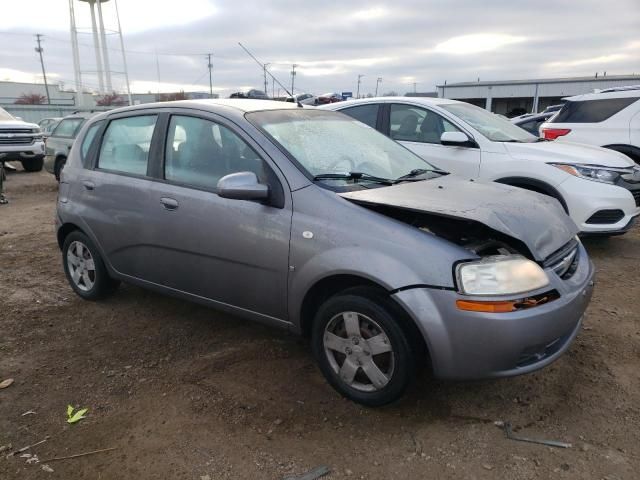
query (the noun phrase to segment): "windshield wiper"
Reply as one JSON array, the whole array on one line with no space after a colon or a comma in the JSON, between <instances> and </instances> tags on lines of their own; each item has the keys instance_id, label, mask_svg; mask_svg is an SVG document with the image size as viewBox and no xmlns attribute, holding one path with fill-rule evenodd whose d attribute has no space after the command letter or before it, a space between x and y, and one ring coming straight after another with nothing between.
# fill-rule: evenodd
<instances>
[{"instance_id":1,"label":"windshield wiper","mask_svg":"<svg viewBox=\"0 0 640 480\"><path fill-rule=\"evenodd\" d=\"M390 179L379 177L363 172L357 172L353 171L346 173L329 173L321 174L314 176L314 180L336 179L353 180L357 183L358 180L364 180L388 185L392 185L394 181Z\"/></svg>"},{"instance_id":2,"label":"windshield wiper","mask_svg":"<svg viewBox=\"0 0 640 480\"><path fill-rule=\"evenodd\" d=\"M442 175L448 174L448 172L436 169L429 169L419 168L412 170L406 174L397 178L392 182L396 183L404 181L409 181L419 176L429 173L434 173ZM420 180L416 178L415 180Z\"/></svg>"}]
</instances>

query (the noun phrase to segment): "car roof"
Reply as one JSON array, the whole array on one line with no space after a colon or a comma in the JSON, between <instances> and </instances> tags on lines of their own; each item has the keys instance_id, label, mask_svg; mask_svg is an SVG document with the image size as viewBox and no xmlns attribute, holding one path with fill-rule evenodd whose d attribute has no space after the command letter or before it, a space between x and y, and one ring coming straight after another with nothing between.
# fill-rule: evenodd
<instances>
[{"instance_id":1,"label":"car roof","mask_svg":"<svg viewBox=\"0 0 640 480\"><path fill-rule=\"evenodd\" d=\"M108 113L117 113L144 109L180 107L207 110L212 110L212 107L220 106L221 107L232 108L238 111L246 113L258 111L301 108L297 104L271 100L259 99L255 99L233 98L234 99L207 99L185 100L165 102L147 103L134 106L128 106L112 110Z\"/></svg>"},{"instance_id":2,"label":"car roof","mask_svg":"<svg viewBox=\"0 0 640 480\"><path fill-rule=\"evenodd\" d=\"M637 89L630 89L626 90L618 90L614 91L598 92L573 96L563 98L563 100L570 101L579 101L596 100L600 100L614 98L619 98L640 97L640 91Z\"/></svg>"},{"instance_id":3,"label":"car roof","mask_svg":"<svg viewBox=\"0 0 640 480\"><path fill-rule=\"evenodd\" d=\"M377 97L360 99L348 100L338 104L334 104L333 108L340 109L353 105L382 102L393 102L432 106L438 105L464 103L459 101L442 98L426 97L418 97L390 96L388 97ZM323 106L319 108L324 108L333 109L328 106Z\"/></svg>"}]
</instances>

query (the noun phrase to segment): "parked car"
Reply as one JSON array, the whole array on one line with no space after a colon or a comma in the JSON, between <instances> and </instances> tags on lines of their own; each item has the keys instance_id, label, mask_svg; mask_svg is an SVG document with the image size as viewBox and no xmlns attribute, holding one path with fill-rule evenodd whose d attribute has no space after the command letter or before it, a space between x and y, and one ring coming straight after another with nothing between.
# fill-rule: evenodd
<instances>
[{"instance_id":1,"label":"parked car","mask_svg":"<svg viewBox=\"0 0 640 480\"><path fill-rule=\"evenodd\" d=\"M42 170L44 154L44 142L42 134L38 125L20 120L10 114L5 110L0 107L0 159L3 163L11 161L20 161L25 171L34 172Z\"/></svg>"},{"instance_id":2,"label":"parked car","mask_svg":"<svg viewBox=\"0 0 640 480\"><path fill-rule=\"evenodd\" d=\"M269 99L268 95L264 92L260 90L255 89L251 89L246 92L236 92L230 95L230 98L235 98L256 99Z\"/></svg>"},{"instance_id":3,"label":"parked car","mask_svg":"<svg viewBox=\"0 0 640 480\"><path fill-rule=\"evenodd\" d=\"M318 96L318 104L329 104L343 101L342 95L338 93L334 93L330 92Z\"/></svg>"},{"instance_id":4,"label":"parked car","mask_svg":"<svg viewBox=\"0 0 640 480\"><path fill-rule=\"evenodd\" d=\"M578 226L582 233L612 235L626 232L640 213L640 173L629 158L617 152L592 146L541 140L492 113L468 103L444 99L430 98L390 97L379 99L362 99L321 107L346 113L398 141L427 160L448 171L472 178L479 178L529 189L556 198Z\"/></svg>"},{"instance_id":5,"label":"parked car","mask_svg":"<svg viewBox=\"0 0 640 480\"><path fill-rule=\"evenodd\" d=\"M38 124L45 138L49 136L58 124L62 119L62 117L52 117L50 118L45 118L39 121Z\"/></svg>"},{"instance_id":6,"label":"parked car","mask_svg":"<svg viewBox=\"0 0 640 480\"><path fill-rule=\"evenodd\" d=\"M291 103L299 103L305 105L317 105L319 102L317 97L313 95L306 93L298 94L292 96L286 97L285 101Z\"/></svg>"},{"instance_id":7,"label":"parked car","mask_svg":"<svg viewBox=\"0 0 640 480\"><path fill-rule=\"evenodd\" d=\"M60 173L66 162L77 134L86 120L92 117L96 113L88 112L77 112L61 119L47 139L46 144L46 155L44 161L45 170L55 175L56 180L60 180Z\"/></svg>"},{"instance_id":8,"label":"parked car","mask_svg":"<svg viewBox=\"0 0 640 480\"><path fill-rule=\"evenodd\" d=\"M441 173L407 149L344 115L283 102L236 100L190 101L131 106L103 113L87 121L62 173L57 208L57 235L67 279L77 295L90 301L111 294L122 280L309 336L322 373L338 392L365 405L380 405L397 399L408 386L419 363L427 360L437 377L454 379L509 376L535 371L558 359L576 337L592 291L593 266L576 235L577 227L550 197L503 185L468 180Z\"/></svg>"},{"instance_id":9,"label":"parked car","mask_svg":"<svg viewBox=\"0 0 640 480\"><path fill-rule=\"evenodd\" d=\"M548 112L544 112L536 114L530 114L512 119L510 120L513 124L518 126L534 136L538 136L540 126L550 118L558 112L553 111Z\"/></svg>"},{"instance_id":10,"label":"parked car","mask_svg":"<svg viewBox=\"0 0 640 480\"><path fill-rule=\"evenodd\" d=\"M623 153L640 165L640 86L608 89L597 93L581 95L567 98L563 108L547 122L541 125L540 130L542 136L547 139L582 143L605 147Z\"/></svg>"}]
</instances>

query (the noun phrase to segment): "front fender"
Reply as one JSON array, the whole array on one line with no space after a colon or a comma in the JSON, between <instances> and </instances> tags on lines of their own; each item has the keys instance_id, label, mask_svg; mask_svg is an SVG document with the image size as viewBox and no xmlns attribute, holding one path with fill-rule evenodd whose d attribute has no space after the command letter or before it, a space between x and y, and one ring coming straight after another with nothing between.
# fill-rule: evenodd
<instances>
[{"instance_id":1,"label":"front fender","mask_svg":"<svg viewBox=\"0 0 640 480\"><path fill-rule=\"evenodd\" d=\"M376 284L390 292L412 285L425 285L425 277L405 263L400 261L396 258L381 252L353 246L330 249L316 255L301 265L293 265L289 277L289 312L291 321L295 326L300 324L300 314L305 296L310 289L321 280L338 275L349 275L363 278ZM439 278L451 278L451 283L439 287L452 288L452 276L449 272Z\"/></svg>"}]
</instances>

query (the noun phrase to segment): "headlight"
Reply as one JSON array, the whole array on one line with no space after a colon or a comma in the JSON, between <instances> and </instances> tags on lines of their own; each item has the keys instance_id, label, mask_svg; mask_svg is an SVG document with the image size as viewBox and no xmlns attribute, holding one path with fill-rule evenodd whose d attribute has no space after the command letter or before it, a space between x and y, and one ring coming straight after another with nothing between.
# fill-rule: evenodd
<instances>
[{"instance_id":1,"label":"headlight","mask_svg":"<svg viewBox=\"0 0 640 480\"><path fill-rule=\"evenodd\" d=\"M560 164L551 163L549 164L564 171L574 176L590 180L613 184L617 182L621 175L618 171L595 167L590 167L578 165Z\"/></svg>"},{"instance_id":2,"label":"headlight","mask_svg":"<svg viewBox=\"0 0 640 480\"><path fill-rule=\"evenodd\" d=\"M549 285L549 280L543 269L537 263L520 256L512 255L510 256L493 256L477 261L459 264L456 269L458 283L461 293L472 295L507 295L528 292Z\"/></svg>"}]
</instances>

